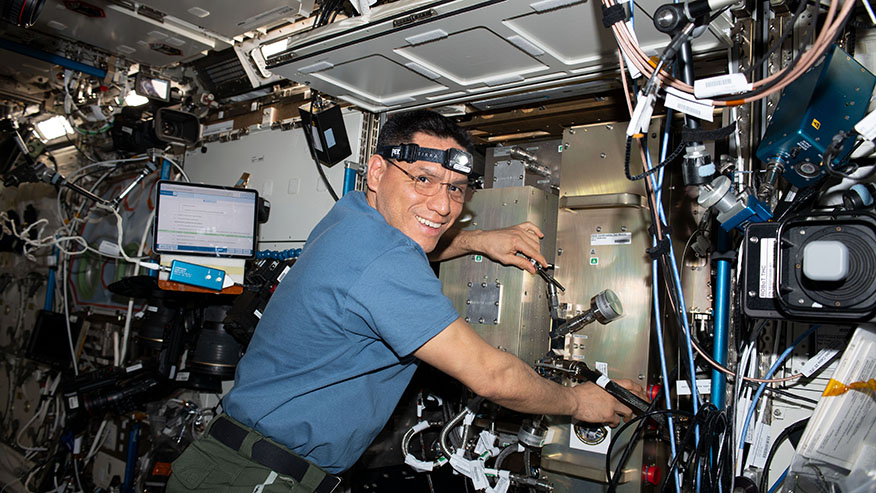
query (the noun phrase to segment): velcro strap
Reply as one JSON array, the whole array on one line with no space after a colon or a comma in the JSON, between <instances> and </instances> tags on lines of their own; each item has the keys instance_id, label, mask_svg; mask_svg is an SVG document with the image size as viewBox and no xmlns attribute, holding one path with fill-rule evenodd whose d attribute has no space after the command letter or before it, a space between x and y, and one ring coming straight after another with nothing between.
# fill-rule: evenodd
<instances>
[{"instance_id":1,"label":"velcro strap","mask_svg":"<svg viewBox=\"0 0 876 493\"><path fill-rule=\"evenodd\" d=\"M239 451L242 444L248 433L248 431L238 426L229 420L220 416L215 420L210 429L210 434L223 444L236 451Z\"/></svg>"},{"instance_id":2,"label":"velcro strap","mask_svg":"<svg viewBox=\"0 0 876 493\"><path fill-rule=\"evenodd\" d=\"M689 127L685 126L682 132L682 140L686 143L693 142L716 141L727 137L734 133L736 129L736 123L734 122L727 126L713 130L695 129L690 129Z\"/></svg>"},{"instance_id":3,"label":"velcro strap","mask_svg":"<svg viewBox=\"0 0 876 493\"><path fill-rule=\"evenodd\" d=\"M292 455L286 451L270 442L265 440L261 440L253 444L251 456L253 460L283 475L289 476L300 482L304 477L309 465L304 459Z\"/></svg>"},{"instance_id":4,"label":"velcro strap","mask_svg":"<svg viewBox=\"0 0 876 493\"><path fill-rule=\"evenodd\" d=\"M653 261L669 252L669 247L670 245L668 237L658 241L655 246L646 249L646 251Z\"/></svg>"},{"instance_id":5,"label":"velcro strap","mask_svg":"<svg viewBox=\"0 0 876 493\"><path fill-rule=\"evenodd\" d=\"M604 27L609 28L614 24L618 22L624 22L630 18L630 14L626 7L626 3L621 4L616 4L610 7L606 7L603 3L602 8L602 18Z\"/></svg>"},{"instance_id":6,"label":"velcro strap","mask_svg":"<svg viewBox=\"0 0 876 493\"><path fill-rule=\"evenodd\" d=\"M737 258L737 251L731 250L732 251L718 252L712 252L710 259L712 261L717 261L722 260L724 261L735 262Z\"/></svg>"}]
</instances>

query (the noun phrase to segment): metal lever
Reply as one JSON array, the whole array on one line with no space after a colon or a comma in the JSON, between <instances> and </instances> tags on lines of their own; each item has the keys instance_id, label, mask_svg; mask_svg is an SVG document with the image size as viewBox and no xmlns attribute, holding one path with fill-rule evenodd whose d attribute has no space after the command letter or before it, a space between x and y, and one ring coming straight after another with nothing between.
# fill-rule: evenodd
<instances>
[{"instance_id":1,"label":"metal lever","mask_svg":"<svg viewBox=\"0 0 876 493\"><path fill-rule=\"evenodd\" d=\"M549 273L548 274L547 269L553 269L555 265L549 264L546 266L542 266L539 262L532 258L524 254L520 253L518 254L522 256L528 260L536 269L539 276L543 279L550 285L552 285L559 289L561 292L565 292L565 288Z\"/></svg>"},{"instance_id":2,"label":"metal lever","mask_svg":"<svg viewBox=\"0 0 876 493\"><path fill-rule=\"evenodd\" d=\"M566 371L577 377L591 381L604 389L619 401L634 410L639 414L643 414L647 413L650 407L650 403L636 395L627 389L616 383L598 371L590 368L583 361L573 361L568 364L569 368ZM652 415L651 418L663 427L667 426L666 415Z\"/></svg>"}]
</instances>

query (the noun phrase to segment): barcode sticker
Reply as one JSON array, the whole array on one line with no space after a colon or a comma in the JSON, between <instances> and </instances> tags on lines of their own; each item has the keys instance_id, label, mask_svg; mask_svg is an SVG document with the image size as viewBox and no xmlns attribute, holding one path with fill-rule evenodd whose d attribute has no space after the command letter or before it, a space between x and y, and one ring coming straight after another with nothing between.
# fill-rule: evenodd
<instances>
[{"instance_id":1,"label":"barcode sticker","mask_svg":"<svg viewBox=\"0 0 876 493\"><path fill-rule=\"evenodd\" d=\"M694 93L697 98L705 98L736 93L751 90L752 86L746 79L744 74L737 73L718 76L694 81Z\"/></svg>"},{"instance_id":2,"label":"barcode sticker","mask_svg":"<svg viewBox=\"0 0 876 493\"><path fill-rule=\"evenodd\" d=\"M844 345L842 341L833 341L829 347L822 348L817 354L806 362L800 371L805 377L809 378L820 369L829 361L838 354L843 345Z\"/></svg>"},{"instance_id":3,"label":"barcode sticker","mask_svg":"<svg viewBox=\"0 0 876 493\"><path fill-rule=\"evenodd\" d=\"M855 131L862 135L867 140L873 140L876 136L876 111L873 111L857 123L854 127Z\"/></svg>"},{"instance_id":4,"label":"barcode sticker","mask_svg":"<svg viewBox=\"0 0 876 493\"><path fill-rule=\"evenodd\" d=\"M697 379L697 392L701 395L708 395L711 391L711 379ZM685 380L676 380L676 389L677 395L691 395L690 383Z\"/></svg>"},{"instance_id":5,"label":"barcode sticker","mask_svg":"<svg viewBox=\"0 0 876 493\"><path fill-rule=\"evenodd\" d=\"M667 91L664 103L667 108L673 109L694 117L711 122L713 121L714 107L710 104L704 104L700 101L696 101L689 99L683 98L673 92Z\"/></svg>"},{"instance_id":6,"label":"barcode sticker","mask_svg":"<svg viewBox=\"0 0 876 493\"><path fill-rule=\"evenodd\" d=\"M749 455L750 464L757 468L764 468L771 444L771 425L758 420L755 430L755 436L751 451Z\"/></svg>"}]
</instances>

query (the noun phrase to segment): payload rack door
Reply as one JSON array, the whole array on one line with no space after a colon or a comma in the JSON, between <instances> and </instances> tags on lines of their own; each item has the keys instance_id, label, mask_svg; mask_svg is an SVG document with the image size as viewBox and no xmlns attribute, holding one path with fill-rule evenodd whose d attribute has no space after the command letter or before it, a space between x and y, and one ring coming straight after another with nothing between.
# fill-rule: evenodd
<instances>
[{"instance_id":1,"label":"payload rack door","mask_svg":"<svg viewBox=\"0 0 876 493\"><path fill-rule=\"evenodd\" d=\"M402 1L375 7L369 21L356 17L287 38L285 50L267 58L267 67L271 72L374 112L456 103L582 81L595 81L594 92L606 89L618 83L604 78L618 67L617 46L612 33L602 25L601 3L597 1L565 0L496 0ZM659 54L670 38L655 29L649 17L662 0L635 2L635 30L642 48L649 54ZM728 45L709 30L693 41L694 52L717 51Z\"/></svg>"}]
</instances>

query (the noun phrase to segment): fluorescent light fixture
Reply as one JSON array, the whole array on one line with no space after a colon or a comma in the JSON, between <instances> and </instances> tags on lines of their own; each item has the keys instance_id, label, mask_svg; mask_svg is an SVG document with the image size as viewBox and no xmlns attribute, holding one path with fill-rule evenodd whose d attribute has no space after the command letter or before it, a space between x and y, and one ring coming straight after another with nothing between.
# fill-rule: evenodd
<instances>
[{"instance_id":1,"label":"fluorescent light fixture","mask_svg":"<svg viewBox=\"0 0 876 493\"><path fill-rule=\"evenodd\" d=\"M145 97L140 95L133 91L131 91L126 95L125 100L125 104L128 106L139 106L148 103L149 99Z\"/></svg>"},{"instance_id":2,"label":"fluorescent light fixture","mask_svg":"<svg viewBox=\"0 0 876 493\"><path fill-rule=\"evenodd\" d=\"M41 122L36 123L36 127L44 142L50 141L54 139L74 132L66 118L60 115L57 115Z\"/></svg>"},{"instance_id":3,"label":"fluorescent light fixture","mask_svg":"<svg viewBox=\"0 0 876 493\"><path fill-rule=\"evenodd\" d=\"M287 46L287 39L282 39L282 40L267 44L261 46L260 48L263 58L267 60L268 58L285 50Z\"/></svg>"}]
</instances>

